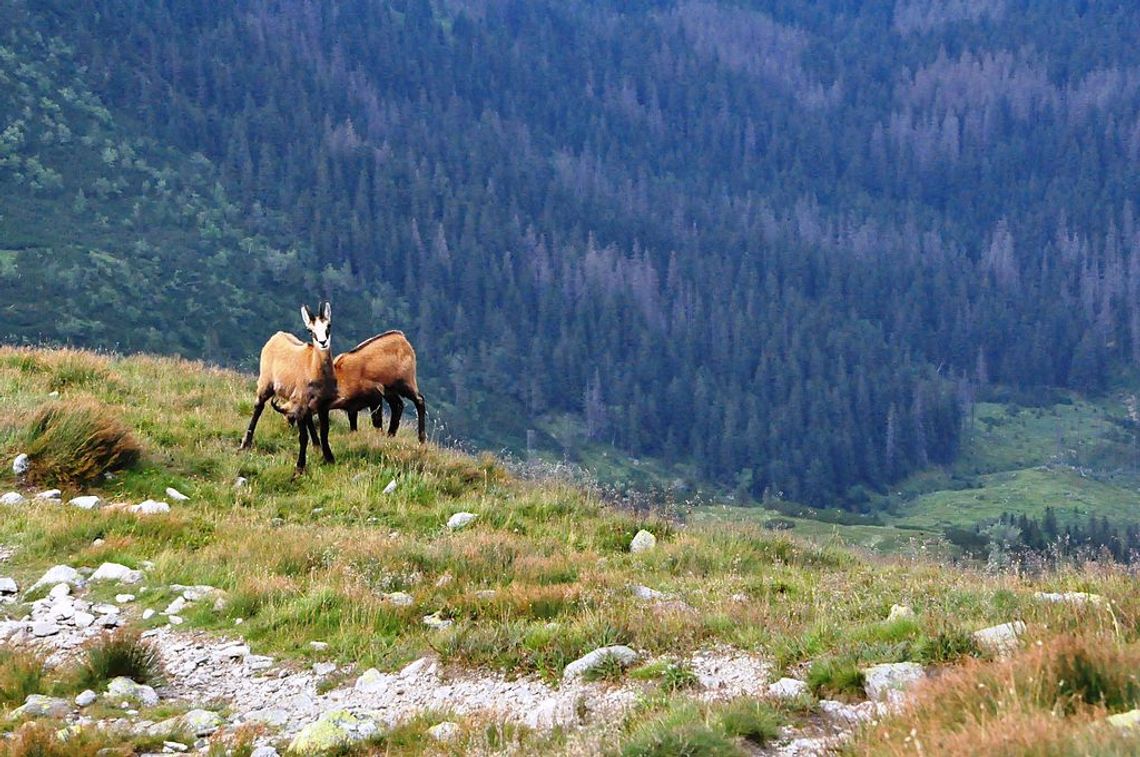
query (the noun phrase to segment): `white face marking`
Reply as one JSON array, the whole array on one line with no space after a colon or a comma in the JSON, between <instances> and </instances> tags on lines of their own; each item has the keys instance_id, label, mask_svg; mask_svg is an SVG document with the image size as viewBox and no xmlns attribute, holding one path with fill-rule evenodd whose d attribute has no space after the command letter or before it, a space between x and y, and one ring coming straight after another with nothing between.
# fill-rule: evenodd
<instances>
[{"instance_id":1,"label":"white face marking","mask_svg":"<svg viewBox=\"0 0 1140 757\"><path fill-rule=\"evenodd\" d=\"M330 346L331 330L331 309L326 302L317 316L313 317L307 307L302 306L302 316L306 327L312 337L314 346L323 351L328 350Z\"/></svg>"}]
</instances>

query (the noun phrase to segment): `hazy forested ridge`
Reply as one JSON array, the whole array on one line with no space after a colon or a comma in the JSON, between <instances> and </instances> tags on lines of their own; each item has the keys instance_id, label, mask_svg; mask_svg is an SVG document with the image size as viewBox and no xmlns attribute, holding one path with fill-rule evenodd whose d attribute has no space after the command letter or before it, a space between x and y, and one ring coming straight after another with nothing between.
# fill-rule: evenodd
<instances>
[{"instance_id":1,"label":"hazy forested ridge","mask_svg":"<svg viewBox=\"0 0 1140 757\"><path fill-rule=\"evenodd\" d=\"M299 297L329 296L337 304L340 339L400 326L416 344L427 390L477 428L479 407L512 400L527 418L580 412L587 435L631 453L694 463L701 475L759 496L766 489L814 503L831 503L954 456L967 406L987 384L1100 390L1114 373L1140 364L1140 238L1135 205L1140 164L1140 9L1126 2L545 2L374 1L194 3L114 0L5 3L4 92L29 63L57 54L113 119L115 130L167 157L170 182L212 188L138 204L118 156L99 165L111 178L50 163L73 153L34 140L44 93L3 105L6 130L21 119L23 140L3 140L2 191L107 230L104 255L122 265L93 297L85 245L40 239L25 213L20 244L1 243L2 338L55 338L248 362L269 328L287 327ZM131 228L104 213L134 204L142 219ZM60 178L33 182L26 158L37 158ZM224 328L186 316L186 291L194 293L191 312L218 313ZM52 293L50 314L28 286ZM218 216L207 235L201 214ZM120 305L135 319L122 329Z\"/></svg>"}]
</instances>

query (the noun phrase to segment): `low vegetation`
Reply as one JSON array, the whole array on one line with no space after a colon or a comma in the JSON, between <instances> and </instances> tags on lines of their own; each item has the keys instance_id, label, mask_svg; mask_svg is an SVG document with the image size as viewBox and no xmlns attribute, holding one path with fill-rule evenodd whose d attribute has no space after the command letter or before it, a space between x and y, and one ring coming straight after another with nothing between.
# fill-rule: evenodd
<instances>
[{"instance_id":1,"label":"low vegetation","mask_svg":"<svg viewBox=\"0 0 1140 757\"><path fill-rule=\"evenodd\" d=\"M125 677L141 684L156 685L162 680L161 660L157 649L150 643L140 638L138 631L127 629L111 635L99 637L86 650L77 672L78 687L99 690L105 687L108 682L117 677Z\"/></svg>"},{"instance_id":2,"label":"low vegetation","mask_svg":"<svg viewBox=\"0 0 1140 757\"><path fill-rule=\"evenodd\" d=\"M30 463L27 475L29 481L47 485L83 485L97 482L104 474L129 467L138 461L141 450L130 431L118 419L117 414L95 399L80 396L67 402L48 401L35 412L24 433L22 441Z\"/></svg>"},{"instance_id":3,"label":"low vegetation","mask_svg":"<svg viewBox=\"0 0 1140 757\"><path fill-rule=\"evenodd\" d=\"M750 523L685 523L614 507L597 492L555 477L516 478L497 460L417 443L411 427L392 440L368 428L350 436L343 416L333 416L334 466L315 464L297 480L292 479L294 434L277 416L266 418L253 451L236 450L251 408L252 378L179 360L0 348L0 403L13 410L0 419L0 459L8 461L26 446L25 428L44 402L67 408L85 405L92 392L135 438L141 451L135 464L83 487L67 483L63 498L97 493L109 504L92 512L55 503L31 503L6 509L0 523L0 544L15 550L3 569L26 587L53 563L95 567L106 560L146 570L146 605L160 608L174 598L170 584L207 584L225 591L225 604L198 601L184 611L185 628L233 634L235 627L258 652L304 663L314 655L309 641L326 641L331 660L391 671L426 653L448 664L558 680L566 663L602 645L623 644L670 662L600 672L605 681L645 680L648 700L602 740L604 749L630 754L732 754L773 739L780 724L811 721L811 698L789 711L750 701L713 705L694 702L693 673L683 662L691 652L726 645L770 656L774 674L806 677L815 697L862 699L861 668L880 662L914 661L939 668L935 687L960 680L961 714L978 707L1013 718L976 684L1009 680L1023 664L1071 687L1039 694L1015 716L1028 728L1035 717L1054 717L1064 738L1102 739L1091 725L1106 713L1129 708L1137 695L1111 667L1131 671L1140 635L1140 599L1128 568L1101 564L1056 564L1035 573L993 573L912 557L873 558ZM76 670L49 672L27 661L0 665L0 710L17 706L28 693L73 690L80 684ZM88 684L122 673L142 682L156 675L138 638L124 635L86 653ZM571 737L467 723L462 743L482 749L574 750ZM921 699L914 709L865 732L851 748L871 753L901 741L923 719L953 747L951 716L938 727ZM974 644L974 630L1016 619L1026 622L1030 653L1012 663L995 664ZM169 485L189 495L166 515L138 516L115 506L161 497ZM1043 603L1032 598L1035 591L1093 591L1111 599L1111 607ZM384 737L389 749L415 751L425 729L412 726ZM631 555L629 541L643 527L658 536L655 549ZM669 595L669 602L638 599L630 589L640 584ZM445 525L458 510L477 514L476 521L457 531ZM23 487L6 463L0 470L0 490ZM445 630L427 629L422 617L437 614L454 622ZM991 727L996 716L969 716L964 731ZM911 605L914 618L886 619L895 603ZM1088 668L1091 684L1072 689L1075 672ZM166 620L132 621L135 633ZM394 591L411 595L410 606L392 600ZM1017 691L1032 690L1028 671ZM1087 649L1088 659L1063 652Z\"/></svg>"}]
</instances>

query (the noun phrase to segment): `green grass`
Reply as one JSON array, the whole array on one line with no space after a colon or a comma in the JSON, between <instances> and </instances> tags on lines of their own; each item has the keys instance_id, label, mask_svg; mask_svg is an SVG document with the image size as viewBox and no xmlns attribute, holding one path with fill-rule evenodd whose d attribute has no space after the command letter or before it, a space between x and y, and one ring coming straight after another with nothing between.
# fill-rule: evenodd
<instances>
[{"instance_id":1,"label":"green grass","mask_svg":"<svg viewBox=\"0 0 1140 757\"><path fill-rule=\"evenodd\" d=\"M391 671L424 654L438 655L443 664L558 680L566 663L599 646L624 643L653 658L681 661L693 652L725 645L770 655L779 673L808 662L815 691L857 699L859 667L904 659L946 666L980 657L968 636L973 630L1020 617L1041 637L1076 633L1109 647L1130 648L1140 640L1140 602L1131 573L1119 567L1076 566L1038 575L993 575L924 558L919 547L907 557L883 557L846 550L843 530L903 538L919 532L871 526L839 527L819 541L798 518L790 534L720 515L682 524L611 507L594 491L556 480L518 480L497 460L416 443L411 430L391 440L369 428L349 435L344 418L336 415L332 432L337 465L316 464L293 481L294 435L275 415L263 418L252 452L236 449L252 406L253 378L174 359L0 348L0 459L10 460L24 442L22 431L52 390L62 407L93 393L109 417L129 429L142 450L137 465L87 487L68 486L63 497L95 492L112 504L96 512L38 503L7 510L0 522L0 543L17 549L3 570L27 586L49 565L95 566L108 560L136 567L150 560L144 604L160 608L172 598L170 583L215 585L227 594L222 610L203 600L185 612L186 628L231 633L240 617L242 633L258 652L300 662L312 660L311 640L327 641L330 660ZM679 661L611 675L665 699L638 713L607 748L642 755L692 748L693 753L733 753L767 732L762 726L726 726L718 708L692 703L691 672ZM472 748L570 748L556 736L534 736L506 726L490 732L472 723L461 743ZM1092 590L1113 600L1113 613L1037 603L1029 597L1037 590ZM165 516L139 517L113 507L162 495L172 485L191 496ZM649 586L683 599L692 611L655 611L629 593L633 583ZM634 556L627 547L641 527L658 535L657 548ZM63 685L34 681L34 672L10 682L12 705L30 688ZM444 524L459 509L479 514L474 524L453 533ZM396 751L417 749L414 728L386 741ZM447 631L430 631L420 619L436 612L455 621ZM914 606L915 620L885 621L895 602ZM382 594L402 590L414 597L411 607L395 607ZM6 464L0 468L0 490L19 486ZM381 493L392 477L398 481L393 494ZM232 484L239 474L250 482L242 489Z\"/></svg>"}]
</instances>

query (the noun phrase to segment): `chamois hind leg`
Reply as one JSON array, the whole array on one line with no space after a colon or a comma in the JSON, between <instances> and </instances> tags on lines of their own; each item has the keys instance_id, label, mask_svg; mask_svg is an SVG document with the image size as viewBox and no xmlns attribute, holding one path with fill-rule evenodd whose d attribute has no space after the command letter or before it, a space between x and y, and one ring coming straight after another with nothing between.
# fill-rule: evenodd
<instances>
[{"instance_id":1,"label":"chamois hind leg","mask_svg":"<svg viewBox=\"0 0 1140 757\"><path fill-rule=\"evenodd\" d=\"M309 437L309 425L311 422L311 416L307 415L299 419L297 425L298 429L299 449L296 467L293 476L295 478L303 474L306 466L306 454Z\"/></svg>"},{"instance_id":2,"label":"chamois hind leg","mask_svg":"<svg viewBox=\"0 0 1140 757\"><path fill-rule=\"evenodd\" d=\"M426 403L422 394L416 391L411 399L415 406L417 414L417 423L418 441L422 443L426 442Z\"/></svg>"},{"instance_id":3,"label":"chamois hind leg","mask_svg":"<svg viewBox=\"0 0 1140 757\"><path fill-rule=\"evenodd\" d=\"M348 417L350 429L351 432L355 432L358 430L357 423L358 415L358 411L354 410L346 410Z\"/></svg>"},{"instance_id":4,"label":"chamois hind leg","mask_svg":"<svg viewBox=\"0 0 1140 757\"><path fill-rule=\"evenodd\" d=\"M248 449L251 447L256 427L260 417L264 409L265 404L272 395L272 391L268 390L259 393L256 401L251 420L241 442L239 449Z\"/></svg>"},{"instance_id":5,"label":"chamois hind leg","mask_svg":"<svg viewBox=\"0 0 1140 757\"><path fill-rule=\"evenodd\" d=\"M320 437L319 442L324 461L330 464L334 463L335 459L330 447L328 440L329 432L329 408L323 407L317 411L320 430ZM312 420L310 415L310 429L312 429Z\"/></svg>"},{"instance_id":6,"label":"chamois hind leg","mask_svg":"<svg viewBox=\"0 0 1140 757\"><path fill-rule=\"evenodd\" d=\"M307 423L306 423L310 439L313 445L318 445L321 443L317 428L311 414L307 419Z\"/></svg>"},{"instance_id":7,"label":"chamois hind leg","mask_svg":"<svg viewBox=\"0 0 1140 757\"><path fill-rule=\"evenodd\" d=\"M370 405L370 412L372 425L374 428L381 429L383 428L383 418L384 396L381 394L375 401L375 405Z\"/></svg>"},{"instance_id":8,"label":"chamois hind leg","mask_svg":"<svg viewBox=\"0 0 1140 757\"><path fill-rule=\"evenodd\" d=\"M404 403L402 398L394 391L386 392L385 397L389 404L391 414L388 431L388 436L395 436L398 430L404 409Z\"/></svg>"}]
</instances>

